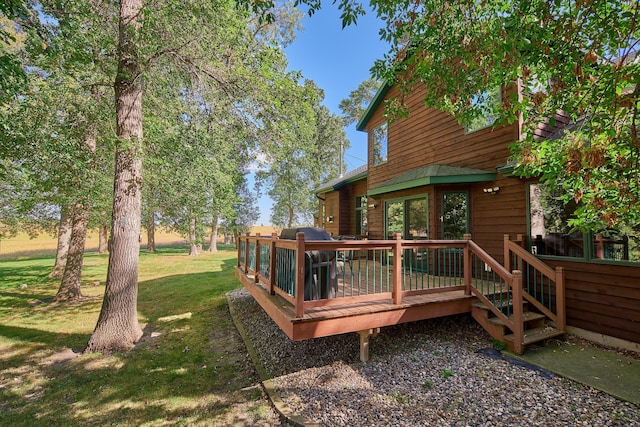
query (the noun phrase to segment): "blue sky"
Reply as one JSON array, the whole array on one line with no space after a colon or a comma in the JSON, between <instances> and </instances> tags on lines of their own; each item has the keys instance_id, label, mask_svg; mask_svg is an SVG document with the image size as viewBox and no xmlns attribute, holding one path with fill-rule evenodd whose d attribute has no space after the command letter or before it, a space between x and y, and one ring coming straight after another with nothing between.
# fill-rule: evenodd
<instances>
[{"instance_id":1,"label":"blue sky","mask_svg":"<svg viewBox=\"0 0 640 427\"><path fill-rule=\"evenodd\" d=\"M318 87L324 90L325 96L324 104L335 114L341 114L338 104L364 80L370 77L370 70L376 59L382 58L386 50L386 44L380 40L379 30L383 25L371 11L358 19L358 24L342 29L340 15L337 5L326 2L321 9L311 17L305 16L303 20L303 30L297 34L296 40L285 49L289 64L289 69L301 71L304 77L314 81ZM355 129L355 124L346 129L351 146L344 155L348 171L366 163L366 134ZM265 195L258 201L261 215L257 225L269 225L271 200Z\"/></svg>"}]
</instances>

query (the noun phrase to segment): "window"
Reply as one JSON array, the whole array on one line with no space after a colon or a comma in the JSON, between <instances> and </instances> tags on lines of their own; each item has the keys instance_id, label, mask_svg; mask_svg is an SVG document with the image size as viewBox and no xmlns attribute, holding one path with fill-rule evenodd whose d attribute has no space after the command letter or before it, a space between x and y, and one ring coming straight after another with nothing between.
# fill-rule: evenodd
<instances>
[{"instance_id":1,"label":"window","mask_svg":"<svg viewBox=\"0 0 640 427\"><path fill-rule=\"evenodd\" d=\"M367 231L367 202L368 200L366 194L361 196L357 196L355 202L355 235L366 235Z\"/></svg>"},{"instance_id":2,"label":"window","mask_svg":"<svg viewBox=\"0 0 640 427\"><path fill-rule=\"evenodd\" d=\"M374 166L382 164L387 162L388 154L388 126L386 122L374 128L372 132L372 165Z\"/></svg>"},{"instance_id":3,"label":"window","mask_svg":"<svg viewBox=\"0 0 640 427\"><path fill-rule=\"evenodd\" d=\"M579 205L572 201L566 203L561 200L561 188L549 186L539 183L534 183L529 186L529 221L531 252L538 255L549 256L560 256L574 258L580 258L587 261L600 260L615 261L640 262L640 232L629 227L623 227L619 230L603 230L597 233L584 233L570 228L568 224Z\"/></svg>"},{"instance_id":4,"label":"window","mask_svg":"<svg viewBox=\"0 0 640 427\"><path fill-rule=\"evenodd\" d=\"M495 122L497 117L494 113L495 108L500 106L502 100L501 87L496 87L498 88L491 89L478 94L472 98L473 108L477 108L483 110L483 115L472 120L465 128L465 133L470 133L492 126Z\"/></svg>"},{"instance_id":5,"label":"window","mask_svg":"<svg viewBox=\"0 0 640 427\"><path fill-rule=\"evenodd\" d=\"M387 201L385 205L386 233L388 239L392 239L394 233L400 232L404 239L428 239L428 200L426 195L419 197Z\"/></svg>"}]
</instances>

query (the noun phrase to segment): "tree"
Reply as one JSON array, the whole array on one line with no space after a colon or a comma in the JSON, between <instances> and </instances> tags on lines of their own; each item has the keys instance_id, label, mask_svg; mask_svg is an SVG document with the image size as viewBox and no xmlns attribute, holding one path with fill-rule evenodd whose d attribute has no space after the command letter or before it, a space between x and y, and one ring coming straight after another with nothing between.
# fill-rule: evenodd
<instances>
[{"instance_id":1,"label":"tree","mask_svg":"<svg viewBox=\"0 0 640 427\"><path fill-rule=\"evenodd\" d=\"M140 31L142 26L142 0L122 0L120 4L118 42L118 70L114 86L115 92L117 133L112 224L112 238L104 300L97 324L86 347L86 351L109 351L127 349L140 339L142 332L137 320L137 295L138 237L140 233L140 219L142 168L142 83L140 78L141 68L139 46Z\"/></svg>"},{"instance_id":2,"label":"tree","mask_svg":"<svg viewBox=\"0 0 640 427\"><path fill-rule=\"evenodd\" d=\"M70 208L67 206L61 206L60 219L57 235L57 239L56 258L53 269L48 276L51 278L62 278L66 264L67 257L72 229Z\"/></svg>"},{"instance_id":3,"label":"tree","mask_svg":"<svg viewBox=\"0 0 640 427\"><path fill-rule=\"evenodd\" d=\"M26 80L26 76L23 68L17 55L17 46L21 45L25 36L16 32L13 20L17 17L26 13L26 9L22 0L8 0L0 3L0 102L2 102L18 90L24 87Z\"/></svg>"},{"instance_id":4,"label":"tree","mask_svg":"<svg viewBox=\"0 0 640 427\"><path fill-rule=\"evenodd\" d=\"M640 30L638 26L640 12L638 2L583 2L561 0L557 1L508 2L498 1L429 2L410 8L399 2L390 3L375 1L374 6L387 23L385 37L392 45L392 51L374 67L376 76L404 88L423 83L427 89L426 104L454 113L465 124L484 114L494 114L500 123L512 122L521 116L526 138L513 147L516 172L524 176L540 176L542 181L563 187L562 200L580 202L571 226L592 231L638 223L640 219L640 144L637 133L640 67L636 59ZM494 106L475 102L488 88L519 83L526 96L518 98L516 93ZM556 126L554 118L559 112L570 117L572 126L552 140L539 140L535 131L541 123ZM391 114L402 112L401 99L389 108Z\"/></svg>"},{"instance_id":5,"label":"tree","mask_svg":"<svg viewBox=\"0 0 640 427\"><path fill-rule=\"evenodd\" d=\"M381 85L379 81L370 78L365 80L358 85L358 88L350 92L348 98L342 99L339 104L339 107L342 112L345 124L347 126L353 123L357 123L363 115L378 91Z\"/></svg>"},{"instance_id":6,"label":"tree","mask_svg":"<svg viewBox=\"0 0 640 427\"><path fill-rule=\"evenodd\" d=\"M390 43L390 50L372 69L375 78L397 86L401 91L400 98L388 101L386 111L391 119L408 114L407 106L403 104L403 94L419 85L426 87L425 105L452 113L465 125L486 114L495 115L498 124L522 120L525 138L513 146L513 159L520 176L539 177L544 182L563 186L563 201L575 200L580 205L572 222L572 227L594 231L614 227L636 226L640 221L640 147L638 137L638 110L640 95L640 64L636 58L640 36L640 4L632 0L609 2L562 0L551 2L545 0L519 1L488 0L480 2L473 0L415 2L372 0L370 5L387 26L381 31L382 38ZM570 116L572 125L555 139L542 141L536 137L536 129L542 122L554 127L557 112ZM518 85L525 90L525 96L519 98L517 90L497 104L478 102L487 92L501 85ZM353 23L364 11L360 1L340 2L343 26ZM244 5L269 19L273 1L253 2L243 1ZM322 6L318 0L301 0L311 15Z\"/></svg>"},{"instance_id":7,"label":"tree","mask_svg":"<svg viewBox=\"0 0 640 427\"><path fill-rule=\"evenodd\" d=\"M258 182L266 185L268 194L274 202L271 217L273 224L290 227L297 224L312 223L312 215L315 210L316 204L313 190L322 182L337 175L341 160L341 149L348 146L341 118L332 115L328 109L321 105L324 95L309 79L302 85L298 84L299 75L292 73L285 78L279 81L271 93L274 98L272 109L263 111L264 134L263 138L272 140L263 145L265 163L256 175Z\"/></svg>"}]
</instances>

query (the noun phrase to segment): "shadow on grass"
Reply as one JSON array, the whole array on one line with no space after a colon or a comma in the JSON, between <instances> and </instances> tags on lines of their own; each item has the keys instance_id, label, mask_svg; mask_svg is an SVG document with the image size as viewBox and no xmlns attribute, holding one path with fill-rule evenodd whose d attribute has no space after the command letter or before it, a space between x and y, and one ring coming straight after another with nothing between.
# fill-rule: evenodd
<instances>
[{"instance_id":1,"label":"shadow on grass","mask_svg":"<svg viewBox=\"0 0 640 427\"><path fill-rule=\"evenodd\" d=\"M211 257L217 271L172 275L138 283L138 312L147 325L144 340L132 351L110 355L82 355L69 361L48 366L41 366L33 362L43 350L50 353L61 347L77 348L86 344L89 335L56 333L40 330L36 327L0 325L0 335L16 349L15 354L0 351L0 377L8 373L4 369L33 369L32 374L23 375L24 385L4 388L0 393L0 405L3 409L3 424L11 425L46 424L67 425L138 425L147 423L188 425L195 424L210 424L212 419L223 416L235 403L261 405L259 389L252 388L258 380L252 366L228 316L225 297L227 292L240 286L234 275L235 258ZM45 304L38 306L39 316L50 314L53 320L58 311L87 311L86 303L66 304ZM252 421L231 415L223 424L253 425ZM183 255L180 247L158 251L162 255L172 254ZM22 300L42 295L17 295ZM5 295L9 301L14 295L8 291ZM30 382L32 378L43 378L39 381ZM22 308L28 314L31 308Z\"/></svg>"},{"instance_id":2,"label":"shadow on grass","mask_svg":"<svg viewBox=\"0 0 640 427\"><path fill-rule=\"evenodd\" d=\"M54 348L59 347L64 347L71 348L75 350L81 350L83 345L88 341L89 334L59 333L33 328L11 326L0 324L0 336L18 341L34 343L35 344L43 344Z\"/></svg>"},{"instance_id":3,"label":"shadow on grass","mask_svg":"<svg viewBox=\"0 0 640 427\"><path fill-rule=\"evenodd\" d=\"M30 285L36 283L49 282L53 283L57 280L46 278L51 271L53 266L52 264L42 265L33 265L35 264L19 261L14 262L3 262L0 268L0 272L2 277L2 281L0 281L0 289L14 288L23 284Z\"/></svg>"}]
</instances>

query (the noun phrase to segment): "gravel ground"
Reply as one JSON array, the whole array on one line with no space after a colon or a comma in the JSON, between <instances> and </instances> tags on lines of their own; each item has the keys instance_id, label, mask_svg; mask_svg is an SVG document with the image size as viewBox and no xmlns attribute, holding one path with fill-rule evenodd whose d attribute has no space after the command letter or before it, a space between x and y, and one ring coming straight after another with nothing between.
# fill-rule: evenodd
<instances>
[{"instance_id":1,"label":"gravel ground","mask_svg":"<svg viewBox=\"0 0 640 427\"><path fill-rule=\"evenodd\" d=\"M364 364L359 361L359 339L357 334L347 334L298 342L290 341L244 289L231 293L230 298L251 342L282 400L293 412L321 425L332 426L640 426L640 407L614 398L597 390L546 372L517 365L498 357L491 349L491 338L470 316L464 315L418 322L383 328L370 343L371 362Z\"/></svg>"}]
</instances>

